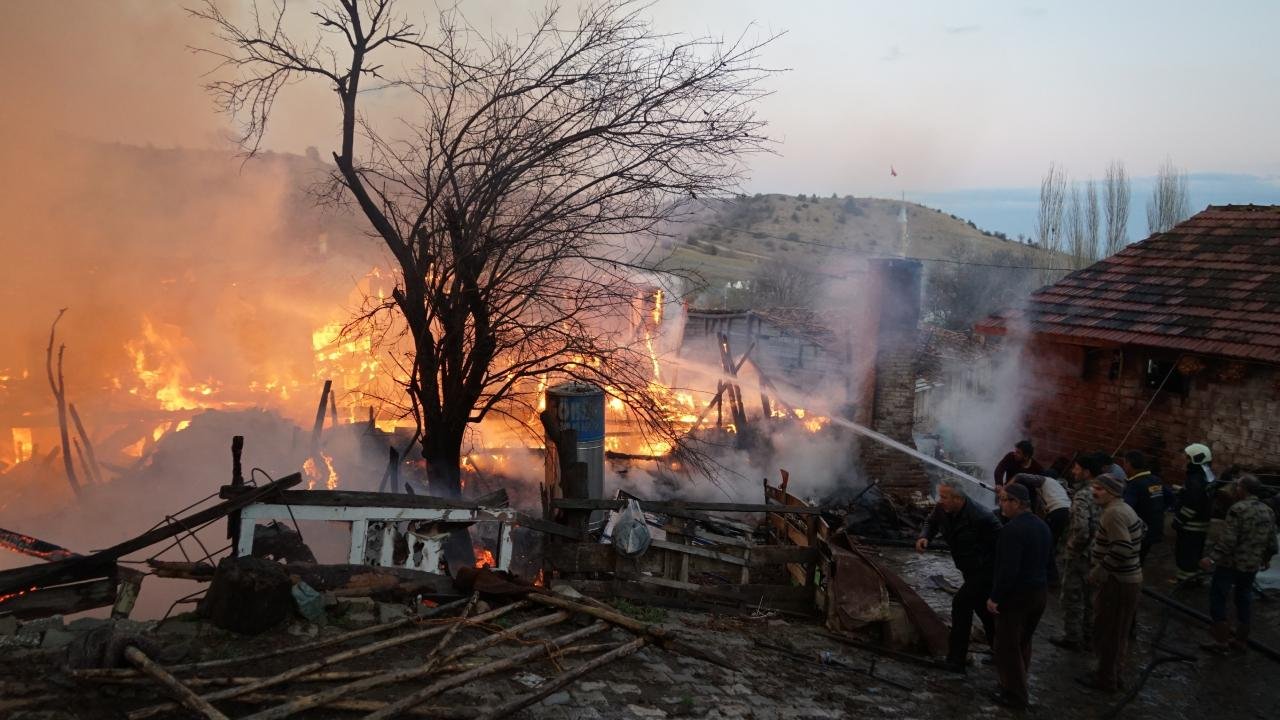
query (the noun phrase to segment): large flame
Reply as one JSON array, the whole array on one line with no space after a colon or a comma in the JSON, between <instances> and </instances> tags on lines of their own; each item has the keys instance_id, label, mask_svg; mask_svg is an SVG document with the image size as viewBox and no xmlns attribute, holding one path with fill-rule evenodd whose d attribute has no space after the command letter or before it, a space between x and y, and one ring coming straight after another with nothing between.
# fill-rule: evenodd
<instances>
[{"instance_id":1,"label":"large flame","mask_svg":"<svg viewBox=\"0 0 1280 720\"><path fill-rule=\"evenodd\" d=\"M330 490L336 490L339 485L339 476L334 467L333 458L327 453L321 450L320 457L324 466L323 470L317 467L316 458L308 458L303 464L303 474L308 482L307 490L314 490L319 483L323 480L325 489Z\"/></svg>"},{"instance_id":2,"label":"large flame","mask_svg":"<svg viewBox=\"0 0 1280 720\"><path fill-rule=\"evenodd\" d=\"M144 315L142 337L126 342L125 349L132 359L137 382L127 389L129 393L157 400L161 409L169 411L187 411L216 406L209 399L219 391L214 382L194 383L190 380L188 367L182 356L181 349L183 337L175 327L170 334L163 333Z\"/></svg>"}]
</instances>

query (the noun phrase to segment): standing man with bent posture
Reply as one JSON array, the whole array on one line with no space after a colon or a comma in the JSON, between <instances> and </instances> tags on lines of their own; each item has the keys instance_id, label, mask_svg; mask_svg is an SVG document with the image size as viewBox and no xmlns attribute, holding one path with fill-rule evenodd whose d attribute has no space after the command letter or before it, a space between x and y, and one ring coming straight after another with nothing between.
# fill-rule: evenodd
<instances>
[{"instance_id":1,"label":"standing man with bent posture","mask_svg":"<svg viewBox=\"0 0 1280 720\"><path fill-rule=\"evenodd\" d=\"M1029 704L1027 679L1031 658L1032 638L1046 605L1052 535L1047 525L1030 510L1030 496L1026 487L1017 483L1006 484L1000 503L1003 515L1010 519L1000 533L997 543L993 585L986 609L996 616L996 634L993 648L1000 686L996 701L1009 707L1024 708Z\"/></svg>"},{"instance_id":2,"label":"standing man with bent posture","mask_svg":"<svg viewBox=\"0 0 1280 720\"><path fill-rule=\"evenodd\" d=\"M1101 511L1092 551L1092 567L1087 580L1097 589L1094 599L1094 648L1098 665L1095 675L1078 678L1080 684L1111 693L1120 688L1123 665L1140 595L1143 576L1140 556L1145 533L1144 523L1122 498L1126 483L1108 474L1101 474L1094 479L1092 494Z\"/></svg>"},{"instance_id":3,"label":"standing man with bent posture","mask_svg":"<svg viewBox=\"0 0 1280 720\"><path fill-rule=\"evenodd\" d=\"M952 622L947 663L953 670L964 671L968 651L974 614L978 615L990 644L994 637L994 617L986 610L985 601L993 579L992 572L997 537L1001 529L1000 523L992 511L968 499L960 479L948 477L940 480L938 486L939 502L923 524L915 548L922 553L939 532L946 541L956 566L965 580L952 600Z\"/></svg>"}]
</instances>

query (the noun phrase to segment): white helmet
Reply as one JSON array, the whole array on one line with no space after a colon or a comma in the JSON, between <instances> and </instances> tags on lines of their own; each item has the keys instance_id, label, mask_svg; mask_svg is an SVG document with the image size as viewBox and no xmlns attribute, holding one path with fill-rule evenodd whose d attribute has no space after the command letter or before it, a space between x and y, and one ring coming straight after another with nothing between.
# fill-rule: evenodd
<instances>
[{"instance_id":1,"label":"white helmet","mask_svg":"<svg viewBox=\"0 0 1280 720\"><path fill-rule=\"evenodd\" d=\"M1200 443L1195 443L1188 446L1184 449L1185 454L1189 457L1192 463L1199 465L1211 462L1212 458L1212 454L1209 447Z\"/></svg>"}]
</instances>

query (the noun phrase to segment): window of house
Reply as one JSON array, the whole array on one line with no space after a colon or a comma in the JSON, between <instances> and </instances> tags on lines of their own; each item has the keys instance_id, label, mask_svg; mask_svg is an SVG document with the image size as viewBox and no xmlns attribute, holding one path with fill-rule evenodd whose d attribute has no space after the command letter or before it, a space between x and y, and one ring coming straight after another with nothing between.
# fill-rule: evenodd
<instances>
[{"instance_id":1,"label":"window of house","mask_svg":"<svg viewBox=\"0 0 1280 720\"><path fill-rule=\"evenodd\" d=\"M1146 364L1146 370L1144 376L1144 385L1148 388L1154 390L1163 387L1162 392L1185 395L1189 388L1189 379L1176 370L1176 360L1165 360L1147 359Z\"/></svg>"}]
</instances>

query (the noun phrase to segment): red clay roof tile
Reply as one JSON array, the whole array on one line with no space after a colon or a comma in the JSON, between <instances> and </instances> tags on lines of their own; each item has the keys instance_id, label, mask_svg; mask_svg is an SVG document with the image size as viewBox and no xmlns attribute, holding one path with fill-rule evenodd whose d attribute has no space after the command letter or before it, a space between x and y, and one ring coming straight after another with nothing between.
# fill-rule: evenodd
<instances>
[{"instance_id":1,"label":"red clay roof tile","mask_svg":"<svg viewBox=\"0 0 1280 720\"><path fill-rule=\"evenodd\" d=\"M1034 293L1024 310L999 312L978 324L977 331L1003 335L1009 326L1028 326L1035 332L1070 340L1142 345L1280 363L1280 206L1212 206L1162 234L1156 234Z\"/></svg>"}]
</instances>

